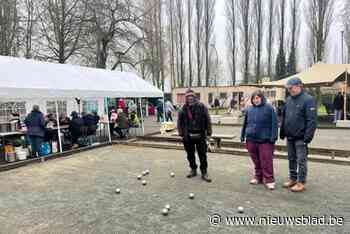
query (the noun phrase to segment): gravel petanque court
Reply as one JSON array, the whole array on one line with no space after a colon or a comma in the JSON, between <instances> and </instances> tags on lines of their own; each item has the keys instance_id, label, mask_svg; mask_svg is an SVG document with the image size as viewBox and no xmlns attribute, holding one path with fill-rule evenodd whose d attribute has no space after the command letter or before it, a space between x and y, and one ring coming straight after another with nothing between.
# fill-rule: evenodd
<instances>
[{"instance_id":1,"label":"gravel petanque court","mask_svg":"<svg viewBox=\"0 0 350 234\"><path fill-rule=\"evenodd\" d=\"M200 175L193 179L184 178L189 171L184 151L144 148L117 145L80 153L63 159L59 159L40 164L36 164L0 173L0 233L65 233L216 233L350 233L350 167L317 163L309 163L309 177L306 191L301 194L295 194L280 187L288 175L288 162L284 160L275 160L275 171L277 190L270 192L261 185L255 186L249 185L252 169L252 164L249 158L229 155L209 154L209 173L213 180L211 184L201 181ZM319 217L324 215L337 217L344 225L325 226L317 225L226 225L226 217L298 217L305 216ZM221 222L216 225L213 221L214 214L221 215ZM161 214L167 203L171 207L167 215ZM149 169L149 174L138 180L137 176ZM245 209L243 213L238 212L239 205ZM189 193L194 193L194 199L189 199ZM147 184L142 186L142 180L146 180ZM120 188L120 194L116 193L116 188ZM172 171L176 176L171 176Z\"/></svg>"}]
</instances>

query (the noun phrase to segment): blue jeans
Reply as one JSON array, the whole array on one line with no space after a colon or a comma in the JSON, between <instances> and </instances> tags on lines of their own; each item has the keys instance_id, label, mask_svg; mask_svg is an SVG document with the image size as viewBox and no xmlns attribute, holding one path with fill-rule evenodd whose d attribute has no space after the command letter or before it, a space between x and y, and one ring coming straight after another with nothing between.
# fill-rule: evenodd
<instances>
[{"instance_id":1,"label":"blue jeans","mask_svg":"<svg viewBox=\"0 0 350 234\"><path fill-rule=\"evenodd\" d=\"M295 140L297 141L288 140L287 147L288 145L289 172L290 180L297 181L303 183L307 182L306 181L307 173L307 164L308 148L307 144L305 144L303 140Z\"/></svg>"},{"instance_id":2,"label":"blue jeans","mask_svg":"<svg viewBox=\"0 0 350 234\"><path fill-rule=\"evenodd\" d=\"M342 110L335 110L334 121L335 123L337 120L341 120L342 114Z\"/></svg>"},{"instance_id":3,"label":"blue jeans","mask_svg":"<svg viewBox=\"0 0 350 234\"><path fill-rule=\"evenodd\" d=\"M44 137L34 136L29 136L29 140L31 144L32 152L32 156L40 156L41 154L41 146L43 142Z\"/></svg>"}]
</instances>

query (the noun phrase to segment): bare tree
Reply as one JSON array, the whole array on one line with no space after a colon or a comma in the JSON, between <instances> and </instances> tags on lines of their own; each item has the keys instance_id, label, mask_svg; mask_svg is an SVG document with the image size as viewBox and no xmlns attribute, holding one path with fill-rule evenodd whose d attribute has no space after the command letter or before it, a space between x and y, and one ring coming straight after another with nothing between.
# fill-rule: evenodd
<instances>
[{"instance_id":1,"label":"bare tree","mask_svg":"<svg viewBox=\"0 0 350 234\"><path fill-rule=\"evenodd\" d=\"M309 39L315 41L312 46L311 51L313 58L313 63L323 61L324 57L325 50L325 46L330 30L332 24L334 20L334 8L335 0L311 0L304 3L306 4L305 8L307 9L306 14L306 22L310 30L311 36L313 38Z\"/></svg>"},{"instance_id":2,"label":"bare tree","mask_svg":"<svg viewBox=\"0 0 350 234\"><path fill-rule=\"evenodd\" d=\"M203 62L202 58L203 52L203 25L203 19L204 15L203 10L203 1L201 0L196 0L195 5L196 25L196 30L195 28L196 34L196 43L195 41L196 49L196 56L197 84L198 87L202 86L202 72Z\"/></svg>"},{"instance_id":3,"label":"bare tree","mask_svg":"<svg viewBox=\"0 0 350 234\"><path fill-rule=\"evenodd\" d=\"M96 51L94 52L96 63L96 67L103 68L107 68L107 64L109 60L121 60L121 54L123 51L142 37L142 33L140 31L143 16L150 13L152 9L157 9L156 5L153 4L141 10L130 0L122 0L118 1L112 0L102 0L98 1L88 0L88 20L90 24L90 31L94 40L89 47Z\"/></svg>"},{"instance_id":4,"label":"bare tree","mask_svg":"<svg viewBox=\"0 0 350 234\"><path fill-rule=\"evenodd\" d=\"M256 28L256 40L257 48L256 67L256 79L255 81L256 83L260 81L261 69L262 46L263 36L263 9L262 0L256 0L255 5Z\"/></svg>"},{"instance_id":5,"label":"bare tree","mask_svg":"<svg viewBox=\"0 0 350 234\"><path fill-rule=\"evenodd\" d=\"M249 71L250 67L249 66L251 50L252 42L251 33L252 35L252 24L250 15L251 9L251 5L250 0L239 0L237 4L239 15L239 19L240 19L239 23L239 27L241 34L241 55L243 62L243 67L242 65L243 73L243 83L246 83L245 84L249 82Z\"/></svg>"},{"instance_id":6,"label":"bare tree","mask_svg":"<svg viewBox=\"0 0 350 234\"><path fill-rule=\"evenodd\" d=\"M268 7L268 23L267 42L267 55L268 59L267 66L267 73L270 78L272 77L272 64L273 48L274 30L275 21L273 16L275 13L275 0L269 0Z\"/></svg>"},{"instance_id":7,"label":"bare tree","mask_svg":"<svg viewBox=\"0 0 350 234\"><path fill-rule=\"evenodd\" d=\"M165 78L164 63L164 59L163 40L163 7L162 0L157 0L158 2L157 7L158 5L158 32L159 36L158 47L160 63L159 65L160 67L161 85L162 90L164 91Z\"/></svg>"},{"instance_id":8,"label":"bare tree","mask_svg":"<svg viewBox=\"0 0 350 234\"><path fill-rule=\"evenodd\" d=\"M288 75L292 75L297 73L297 48L299 35L300 23L300 18L299 9L300 1L298 0L291 0L291 4L290 8L291 14L291 31L292 37L290 45L290 50L288 63L287 67L287 71Z\"/></svg>"},{"instance_id":9,"label":"bare tree","mask_svg":"<svg viewBox=\"0 0 350 234\"><path fill-rule=\"evenodd\" d=\"M184 4L183 0L176 0L176 26L178 45L178 49L179 61L178 65L179 71L179 83L180 87L184 87L185 83L185 31L185 27L184 8Z\"/></svg>"},{"instance_id":10,"label":"bare tree","mask_svg":"<svg viewBox=\"0 0 350 234\"><path fill-rule=\"evenodd\" d=\"M188 60L189 66L189 86L190 88L193 84L193 77L192 58L192 26L193 4L193 0L187 0L187 15L188 39L188 56L189 62Z\"/></svg>"},{"instance_id":11,"label":"bare tree","mask_svg":"<svg viewBox=\"0 0 350 234\"><path fill-rule=\"evenodd\" d=\"M235 85L236 83L236 14L237 8L236 10L236 5L235 0L228 0L226 4L226 12L227 22L228 22L226 30L227 40L229 52L228 54L230 71L231 75L231 85Z\"/></svg>"},{"instance_id":12,"label":"bare tree","mask_svg":"<svg viewBox=\"0 0 350 234\"><path fill-rule=\"evenodd\" d=\"M34 26L37 20L37 15L35 9L34 0L24 0L25 11L24 22L24 27L23 25L24 31L24 44L25 42L24 54L25 58L29 59L33 56L32 51L32 42L34 35Z\"/></svg>"},{"instance_id":13,"label":"bare tree","mask_svg":"<svg viewBox=\"0 0 350 234\"><path fill-rule=\"evenodd\" d=\"M0 55L10 56L16 54L14 53L17 49L17 42L16 40L19 33L18 14L18 4L17 0L0 0Z\"/></svg>"},{"instance_id":14,"label":"bare tree","mask_svg":"<svg viewBox=\"0 0 350 234\"><path fill-rule=\"evenodd\" d=\"M345 27L345 39L347 46L347 50L348 54L347 58L347 62L350 63L350 1L347 1L344 6L343 18L343 22Z\"/></svg>"},{"instance_id":15,"label":"bare tree","mask_svg":"<svg viewBox=\"0 0 350 234\"><path fill-rule=\"evenodd\" d=\"M170 50L169 54L170 66L170 70L171 88L173 88L177 86L175 71L175 40L176 34L175 36L174 21L174 0L169 0L167 6L167 12L169 25L168 30L168 41L170 41L170 43L169 50Z\"/></svg>"},{"instance_id":16,"label":"bare tree","mask_svg":"<svg viewBox=\"0 0 350 234\"><path fill-rule=\"evenodd\" d=\"M146 63L150 69L150 73L152 77L153 84L161 88L161 78L160 71L161 67L160 54L159 48L160 50L159 42L161 39L159 38L160 34L159 25L159 4L158 0L152 0L151 2L152 7L148 9L144 16L142 20L143 25L142 26L145 39L144 43L144 47L146 55ZM146 7L146 3L143 3L145 9Z\"/></svg>"},{"instance_id":17,"label":"bare tree","mask_svg":"<svg viewBox=\"0 0 350 234\"><path fill-rule=\"evenodd\" d=\"M42 0L39 16L41 26L40 33L45 51L42 57L46 59L54 60L60 63L64 63L81 48L81 45L79 44L83 29L83 22L85 18L86 9L85 4L82 0Z\"/></svg>"},{"instance_id":18,"label":"bare tree","mask_svg":"<svg viewBox=\"0 0 350 234\"><path fill-rule=\"evenodd\" d=\"M210 47L211 41L213 34L213 27L215 16L215 6L216 0L204 0L204 45L205 51L204 49L205 55L205 76L206 86L209 86L210 72Z\"/></svg>"},{"instance_id":19,"label":"bare tree","mask_svg":"<svg viewBox=\"0 0 350 234\"><path fill-rule=\"evenodd\" d=\"M286 4L286 0L280 0L279 5L279 50L276 61L276 79L280 79L285 77L286 73L286 64L285 45L285 16Z\"/></svg>"}]
</instances>

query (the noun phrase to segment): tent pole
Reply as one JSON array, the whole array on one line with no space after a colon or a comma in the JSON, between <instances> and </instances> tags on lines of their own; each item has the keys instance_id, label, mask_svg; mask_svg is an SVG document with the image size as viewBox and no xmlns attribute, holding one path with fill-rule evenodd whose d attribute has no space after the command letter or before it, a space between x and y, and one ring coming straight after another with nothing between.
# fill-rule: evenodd
<instances>
[{"instance_id":1,"label":"tent pole","mask_svg":"<svg viewBox=\"0 0 350 234\"><path fill-rule=\"evenodd\" d=\"M110 124L108 109L108 103L107 98L104 99L105 105L107 116L107 127L109 140L110 144L112 141L111 137Z\"/></svg>"},{"instance_id":2,"label":"tent pole","mask_svg":"<svg viewBox=\"0 0 350 234\"><path fill-rule=\"evenodd\" d=\"M165 106L165 96L163 92L163 123L166 122L166 116L165 111L166 113Z\"/></svg>"},{"instance_id":3,"label":"tent pole","mask_svg":"<svg viewBox=\"0 0 350 234\"><path fill-rule=\"evenodd\" d=\"M347 101L348 89L348 74L347 76L348 72L346 67L345 74L345 84L344 99L344 120L347 120L347 103L348 99Z\"/></svg>"},{"instance_id":4,"label":"tent pole","mask_svg":"<svg viewBox=\"0 0 350 234\"><path fill-rule=\"evenodd\" d=\"M61 154L63 152L62 147L61 133L60 128L59 118L58 105L58 101L56 100L55 104L56 108L56 113L57 127L58 137L60 150Z\"/></svg>"},{"instance_id":5,"label":"tent pole","mask_svg":"<svg viewBox=\"0 0 350 234\"><path fill-rule=\"evenodd\" d=\"M140 108L141 120L142 132L142 136L146 135L145 134L144 124L144 120L142 108L142 98L139 98L139 104Z\"/></svg>"}]
</instances>

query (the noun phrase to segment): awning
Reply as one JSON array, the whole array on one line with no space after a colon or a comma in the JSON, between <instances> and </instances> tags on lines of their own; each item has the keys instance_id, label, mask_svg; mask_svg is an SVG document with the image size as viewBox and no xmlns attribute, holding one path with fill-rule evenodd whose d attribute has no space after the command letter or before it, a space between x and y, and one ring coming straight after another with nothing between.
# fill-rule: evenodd
<instances>
[{"instance_id":1,"label":"awning","mask_svg":"<svg viewBox=\"0 0 350 234\"><path fill-rule=\"evenodd\" d=\"M284 87L289 79L295 77L299 77L302 81L305 86L332 86L335 82L340 81L345 81L345 71L348 71L348 83L350 80L350 64L330 64L318 63L304 71L295 75L285 78L281 80L270 82L265 82L260 85L263 86L267 86Z\"/></svg>"},{"instance_id":2,"label":"awning","mask_svg":"<svg viewBox=\"0 0 350 234\"><path fill-rule=\"evenodd\" d=\"M77 97L82 98L122 97L133 97L137 98L144 97L163 97L163 92L135 74L128 72L121 72L64 64L60 64L44 62L19 58L0 56L0 99L35 99L39 98L52 99L73 98Z\"/></svg>"}]
</instances>

